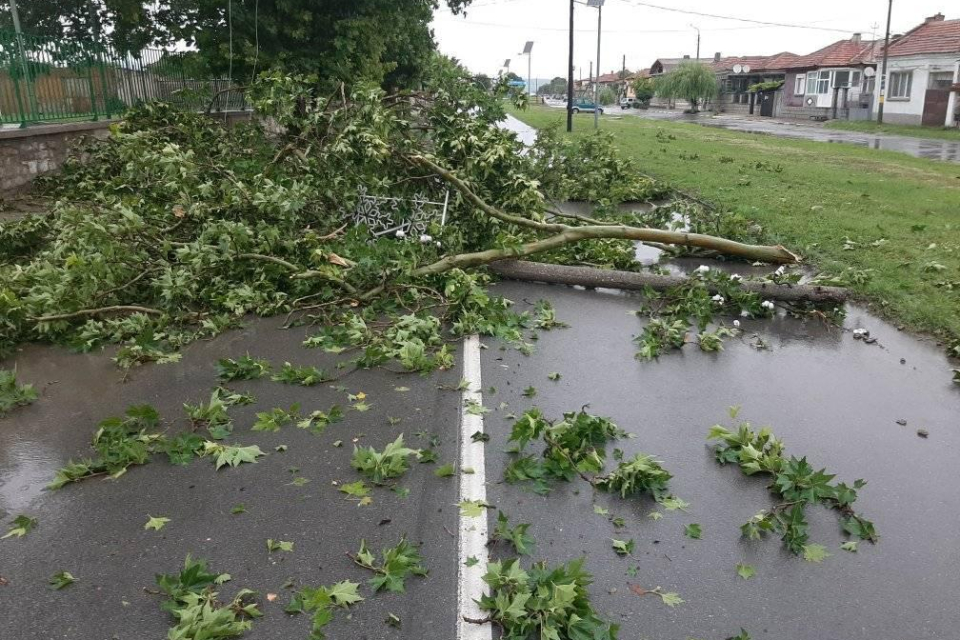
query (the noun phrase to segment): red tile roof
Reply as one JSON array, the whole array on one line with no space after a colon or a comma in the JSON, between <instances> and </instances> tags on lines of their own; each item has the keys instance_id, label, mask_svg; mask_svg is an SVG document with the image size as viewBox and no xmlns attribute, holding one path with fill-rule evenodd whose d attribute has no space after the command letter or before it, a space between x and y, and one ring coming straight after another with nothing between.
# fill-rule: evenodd
<instances>
[{"instance_id":1,"label":"red tile roof","mask_svg":"<svg viewBox=\"0 0 960 640\"><path fill-rule=\"evenodd\" d=\"M960 19L946 20L940 14L939 19L933 18L906 34L889 47L889 56L904 56L928 54L947 54L960 53Z\"/></svg>"},{"instance_id":2,"label":"red tile roof","mask_svg":"<svg viewBox=\"0 0 960 640\"><path fill-rule=\"evenodd\" d=\"M750 72L761 72L780 70L787 68L792 60L797 58L796 54L784 52L768 56L739 56L722 58L718 61L713 61L711 65L718 72L731 70L735 64L745 65L750 67Z\"/></svg>"},{"instance_id":3,"label":"red tile roof","mask_svg":"<svg viewBox=\"0 0 960 640\"><path fill-rule=\"evenodd\" d=\"M848 39L838 41L808 55L796 57L786 66L791 69L802 68L837 67L876 63L877 41L863 41L859 39Z\"/></svg>"}]
</instances>

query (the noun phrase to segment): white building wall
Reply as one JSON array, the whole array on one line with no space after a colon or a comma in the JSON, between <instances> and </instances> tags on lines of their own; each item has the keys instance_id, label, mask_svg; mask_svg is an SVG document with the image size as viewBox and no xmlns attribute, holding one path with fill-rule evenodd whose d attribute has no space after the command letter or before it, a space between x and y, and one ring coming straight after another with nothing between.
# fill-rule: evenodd
<instances>
[{"instance_id":1,"label":"white building wall","mask_svg":"<svg viewBox=\"0 0 960 640\"><path fill-rule=\"evenodd\" d=\"M957 73L957 59L956 54L935 55L892 57L888 60L886 91L887 95L884 108L884 121L897 124L921 124L926 92L929 82L930 73L947 72ZM909 99L893 98L889 97L890 87L889 74L903 71L913 71L911 94ZM878 87L873 111L876 115L880 92ZM952 112L948 107L948 121L952 121Z\"/></svg>"}]
</instances>

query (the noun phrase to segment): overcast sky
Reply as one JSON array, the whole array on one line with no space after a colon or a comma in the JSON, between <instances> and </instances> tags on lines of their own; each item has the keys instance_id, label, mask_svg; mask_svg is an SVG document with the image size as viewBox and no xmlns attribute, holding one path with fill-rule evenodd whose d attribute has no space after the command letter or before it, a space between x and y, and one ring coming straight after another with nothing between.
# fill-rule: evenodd
<instances>
[{"instance_id":1,"label":"overcast sky","mask_svg":"<svg viewBox=\"0 0 960 640\"><path fill-rule=\"evenodd\" d=\"M696 25L701 30L701 57L712 57L716 51L726 55L766 55L786 51L804 55L860 30L868 40L875 30L878 38L884 37L887 0L804 0L796 2L777 0L606 0L603 10L601 64L604 73L620 69L625 54L627 69L648 68L656 58L696 55L696 32L690 25ZM476 0L464 16L454 16L445 7L436 13L433 27L442 52L457 58L474 72L496 75L506 58L512 58L511 70L526 78L527 59L519 54L526 40L533 40L532 77L550 78L565 75L569 0ZM939 11L951 18L960 18L960 4L955 0L894 0L892 34L906 31ZM575 69L581 68L584 78L596 53L597 10L577 3L575 11ZM655 8L643 4L696 12L809 27L767 26Z\"/></svg>"}]
</instances>

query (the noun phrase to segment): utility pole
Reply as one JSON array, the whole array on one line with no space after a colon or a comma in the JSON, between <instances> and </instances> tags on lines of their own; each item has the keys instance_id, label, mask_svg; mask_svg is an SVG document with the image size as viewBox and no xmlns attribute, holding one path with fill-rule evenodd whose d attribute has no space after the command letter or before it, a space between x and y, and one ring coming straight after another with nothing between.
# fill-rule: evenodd
<instances>
[{"instance_id":1,"label":"utility pole","mask_svg":"<svg viewBox=\"0 0 960 640\"><path fill-rule=\"evenodd\" d=\"M621 84L622 91L623 93L622 98L626 98L627 92L627 88L626 75L627 77L625 62L625 54L623 54L622 59ZM618 96L619 99L622 96Z\"/></svg>"},{"instance_id":2,"label":"utility pole","mask_svg":"<svg viewBox=\"0 0 960 640\"><path fill-rule=\"evenodd\" d=\"M883 118L887 79L888 57L892 11L892 4L893 0L888 0L888 13L885 40L881 74L878 104L877 121L878 125L883 123Z\"/></svg>"},{"instance_id":3,"label":"utility pole","mask_svg":"<svg viewBox=\"0 0 960 640\"><path fill-rule=\"evenodd\" d=\"M604 0L587 0L587 5L598 9L597 46L597 54L596 61L597 77L594 83L593 88L594 120L594 128L598 129L599 114L598 93L599 77L601 73L600 57L601 39L602 11Z\"/></svg>"},{"instance_id":4,"label":"utility pole","mask_svg":"<svg viewBox=\"0 0 960 640\"><path fill-rule=\"evenodd\" d=\"M700 56L700 48L701 34L700 30L696 25L690 24L689 26L697 31L697 36L696 57L696 61L699 62Z\"/></svg>"},{"instance_id":5,"label":"utility pole","mask_svg":"<svg viewBox=\"0 0 960 640\"><path fill-rule=\"evenodd\" d=\"M528 97L533 95L531 68L532 68L532 48L535 42L531 41L527 41L522 52L518 55L526 55L528 58L528 67L527 90Z\"/></svg>"},{"instance_id":6,"label":"utility pole","mask_svg":"<svg viewBox=\"0 0 960 640\"><path fill-rule=\"evenodd\" d=\"M573 94L574 72L574 0L570 0L569 11L569 44L568 67L567 107L567 132L572 132L573 126Z\"/></svg>"}]
</instances>

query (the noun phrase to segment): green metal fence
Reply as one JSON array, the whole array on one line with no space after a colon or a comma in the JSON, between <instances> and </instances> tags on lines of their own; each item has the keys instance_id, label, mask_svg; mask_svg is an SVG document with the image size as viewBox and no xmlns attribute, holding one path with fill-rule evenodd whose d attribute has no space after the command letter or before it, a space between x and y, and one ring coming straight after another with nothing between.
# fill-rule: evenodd
<instances>
[{"instance_id":1,"label":"green metal fence","mask_svg":"<svg viewBox=\"0 0 960 640\"><path fill-rule=\"evenodd\" d=\"M18 124L24 127L31 124L78 120L95 120L114 117L128 107L144 101L158 99L171 102L188 109L205 109L212 102L212 111L232 111L247 109L243 94L229 79L204 77L196 71L197 61L194 53L146 49L134 54L118 52L111 47L98 43L71 42L27 35L18 36L13 32L0 30L0 124Z\"/></svg>"}]
</instances>

